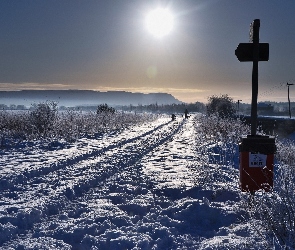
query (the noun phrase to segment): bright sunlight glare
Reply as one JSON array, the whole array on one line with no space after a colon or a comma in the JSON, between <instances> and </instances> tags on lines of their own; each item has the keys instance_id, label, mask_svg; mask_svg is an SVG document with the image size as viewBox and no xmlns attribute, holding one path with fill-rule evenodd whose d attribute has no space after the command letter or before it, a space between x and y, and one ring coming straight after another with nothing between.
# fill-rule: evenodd
<instances>
[{"instance_id":1,"label":"bright sunlight glare","mask_svg":"<svg viewBox=\"0 0 295 250\"><path fill-rule=\"evenodd\" d=\"M146 18L146 22L147 28L152 35L158 38L161 38L166 35L170 33L173 28L173 21L174 23L173 17L171 13L168 9L161 8L157 8L157 9L151 11L147 14Z\"/></svg>"}]
</instances>

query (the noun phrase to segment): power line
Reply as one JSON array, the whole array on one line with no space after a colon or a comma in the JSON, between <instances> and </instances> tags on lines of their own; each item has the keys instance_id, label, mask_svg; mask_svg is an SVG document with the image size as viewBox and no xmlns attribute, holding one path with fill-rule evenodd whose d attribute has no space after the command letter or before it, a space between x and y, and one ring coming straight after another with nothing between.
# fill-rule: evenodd
<instances>
[{"instance_id":1,"label":"power line","mask_svg":"<svg viewBox=\"0 0 295 250\"><path fill-rule=\"evenodd\" d=\"M269 89L258 94L259 97L271 96L273 93L279 90L283 90L288 88L287 87L286 82L281 83L283 82L279 83ZM292 80L286 81L290 84L295 84L295 80L294 79Z\"/></svg>"}]
</instances>

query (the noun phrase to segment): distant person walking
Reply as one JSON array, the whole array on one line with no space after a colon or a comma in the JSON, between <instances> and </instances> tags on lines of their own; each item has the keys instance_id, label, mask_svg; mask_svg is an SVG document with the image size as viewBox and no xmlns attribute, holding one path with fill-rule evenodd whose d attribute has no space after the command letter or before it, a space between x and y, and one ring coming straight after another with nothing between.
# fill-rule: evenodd
<instances>
[{"instance_id":1,"label":"distant person walking","mask_svg":"<svg viewBox=\"0 0 295 250\"><path fill-rule=\"evenodd\" d=\"M172 117L172 121L174 121L176 119L176 115L174 114L172 114L171 119Z\"/></svg>"},{"instance_id":2,"label":"distant person walking","mask_svg":"<svg viewBox=\"0 0 295 250\"><path fill-rule=\"evenodd\" d=\"M185 119L188 119L189 118L188 114L188 110L186 108L184 113L185 115Z\"/></svg>"}]
</instances>

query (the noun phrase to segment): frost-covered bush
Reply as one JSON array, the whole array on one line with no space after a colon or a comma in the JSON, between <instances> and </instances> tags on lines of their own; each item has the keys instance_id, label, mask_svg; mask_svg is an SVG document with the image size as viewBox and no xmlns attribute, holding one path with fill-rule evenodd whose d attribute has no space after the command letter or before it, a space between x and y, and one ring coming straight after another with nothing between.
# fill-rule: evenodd
<instances>
[{"instance_id":1,"label":"frost-covered bush","mask_svg":"<svg viewBox=\"0 0 295 250\"><path fill-rule=\"evenodd\" d=\"M198 139L196 152L201 152L198 156L197 165L195 170L196 174L196 183L201 186L210 185L217 182L232 183L230 180L236 179L236 170L238 167L239 152L238 147L239 138L249 132L250 128L239 120L228 118L222 118L217 115L212 115L208 116L203 116L200 118L196 128L198 135ZM226 176L223 169L224 165L231 167L232 171L231 175Z\"/></svg>"},{"instance_id":2,"label":"frost-covered bush","mask_svg":"<svg viewBox=\"0 0 295 250\"><path fill-rule=\"evenodd\" d=\"M259 191L254 195L246 194L243 196L245 204L245 208L244 208L248 215L248 222L250 222L253 228L260 232L261 236L265 241L267 246L275 247L275 249L295 249L295 163L294 152L295 146L294 142L287 140L276 142L277 149L276 158L277 164L275 165L274 182L274 186L272 192L267 192Z\"/></svg>"},{"instance_id":3,"label":"frost-covered bush","mask_svg":"<svg viewBox=\"0 0 295 250\"><path fill-rule=\"evenodd\" d=\"M113 114L115 113L115 109L114 108L109 106L106 104L102 104L98 106L97 110L97 114Z\"/></svg>"},{"instance_id":4,"label":"frost-covered bush","mask_svg":"<svg viewBox=\"0 0 295 250\"><path fill-rule=\"evenodd\" d=\"M260 236L265 243L265 249L295 249L295 153L295 145L293 141L289 140L280 141L276 140L277 151L275 157L276 161L275 165L274 182L274 187L272 192L259 191L252 195L249 193L240 193L244 206L241 207L242 212L246 214L245 218L245 223L249 223L255 234ZM233 183L227 180L230 178L238 180L237 171L225 174L222 168L224 166L239 166L238 144L240 136L249 134L250 127L235 119L224 119L217 115L212 115L202 117L199 127L200 134L205 138L201 146L204 152L203 163L200 168L199 183L205 185L217 182Z\"/></svg>"},{"instance_id":5,"label":"frost-covered bush","mask_svg":"<svg viewBox=\"0 0 295 250\"><path fill-rule=\"evenodd\" d=\"M199 125L203 134L208 138L216 139L220 140L217 138L224 138L221 140L226 140L226 141L230 140L232 142L237 143L240 137L243 135L249 134L250 130L249 126L244 124L241 120L232 118L223 118L221 117L217 114L210 114L212 115L203 116L200 120L200 125Z\"/></svg>"},{"instance_id":6,"label":"frost-covered bush","mask_svg":"<svg viewBox=\"0 0 295 250\"><path fill-rule=\"evenodd\" d=\"M293 141L289 140L278 140L276 143L277 148L276 157L277 161L281 162L280 163L280 164L284 164L291 165L289 166L295 165L295 153L294 155L295 149L295 145Z\"/></svg>"},{"instance_id":7,"label":"frost-covered bush","mask_svg":"<svg viewBox=\"0 0 295 250\"><path fill-rule=\"evenodd\" d=\"M29 134L31 134L31 127L29 119L29 113L26 111L10 111L12 112L2 110L1 112L0 110L0 146L3 147L10 143L11 140L18 141L28 139Z\"/></svg>"},{"instance_id":8,"label":"frost-covered bush","mask_svg":"<svg viewBox=\"0 0 295 250\"><path fill-rule=\"evenodd\" d=\"M250 129L249 127L239 120L230 118L222 118L217 115L212 115L208 116L203 116L200 121L199 129L202 136L207 139L207 145L204 150L207 150L210 161L211 164L222 165L228 165L233 166L237 165L238 151L238 144L241 136L249 133Z\"/></svg>"},{"instance_id":9,"label":"frost-covered bush","mask_svg":"<svg viewBox=\"0 0 295 250\"><path fill-rule=\"evenodd\" d=\"M295 249L295 150L295 143L289 139L284 141L276 140L277 151L275 157L274 189L271 192L259 191L254 194L240 192L242 201L240 211L243 214L244 222L249 224L254 233L264 241L265 249ZM244 125L241 121L233 119L224 119L219 116L204 116L201 118L197 128L199 134L198 151L202 153L199 157L199 164L196 168L196 183L204 188L217 182L226 184L223 187L232 190L233 179L236 182L235 189L238 185L238 173L237 169L239 165L238 143L240 136L249 134L250 130L249 126ZM224 166L227 166L227 172L224 171ZM228 171L232 165L232 172Z\"/></svg>"},{"instance_id":10,"label":"frost-covered bush","mask_svg":"<svg viewBox=\"0 0 295 250\"><path fill-rule=\"evenodd\" d=\"M141 122L146 121L153 118L155 116L143 114L117 113L103 113L75 111L71 110L66 110L68 111L62 112L58 115L57 124L58 129L57 134L59 138L65 138L70 141L80 137L87 136L95 136L95 134L108 132L116 130L120 130L125 128L133 124L137 124Z\"/></svg>"},{"instance_id":11,"label":"frost-covered bush","mask_svg":"<svg viewBox=\"0 0 295 250\"><path fill-rule=\"evenodd\" d=\"M156 115L146 114L140 114L117 112L87 112L72 110L58 111L56 103L47 102L32 106L31 111L21 111L17 112L11 111L0 111L0 147L7 147L24 140L31 140L40 139L50 141L63 140L71 142L84 136L90 137L94 137L99 134L116 130L120 130L129 127L129 126L156 119Z\"/></svg>"},{"instance_id":12,"label":"frost-covered bush","mask_svg":"<svg viewBox=\"0 0 295 250\"><path fill-rule=\"evenodd\" d=\"M224 95L217 96L215 95L208 97L207 112L208 115L217 115L222 118L224 118L233 117L236 112L236 110L234 106L233 99L226 94L222 94Z\"/></svg>"},{"instance_id":13,"label":"frost-covered bush","mask_svg":"<svg viewBox=\"0 0 295 250\"><path fill-rule=\"evenodd\" d=\"M30 122L34 133L43 134L41 135L47 136L50 130L52 131L54 126L54 124L57 118L57 103L53 102L47 102L43 103L40 103L36 105L33 105L32 110L30 114Z\"/></svg>"}]
</instances>

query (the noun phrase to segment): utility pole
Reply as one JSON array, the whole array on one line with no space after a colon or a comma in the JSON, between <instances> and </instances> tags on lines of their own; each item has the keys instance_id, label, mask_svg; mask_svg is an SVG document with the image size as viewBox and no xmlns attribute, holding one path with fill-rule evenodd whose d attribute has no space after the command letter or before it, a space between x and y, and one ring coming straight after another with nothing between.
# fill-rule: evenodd
<instances>
[{"instance_id":1,"label":"utility pole","mask_svg":"<svg viewBox=\"0 0 295 250\"><path fill-rule=\"evenodd\" d=\"M239 105L242 100L238 100L237 103L238 101L238 117L240 120L240 110Z\"/></svg>"},{"instance_id":2,"label":"utility pole","mask_svg":"<svg viewBox=\"0 0 295 250\"><path fill-rule=\"evenodd\" d=\"M288 91L288 96L289 110L289 116L291 119L291 114L290 101L289 87L290 86L295 85L291 83L290 85L287 81Z\"/></svg>"}]
</instances>

